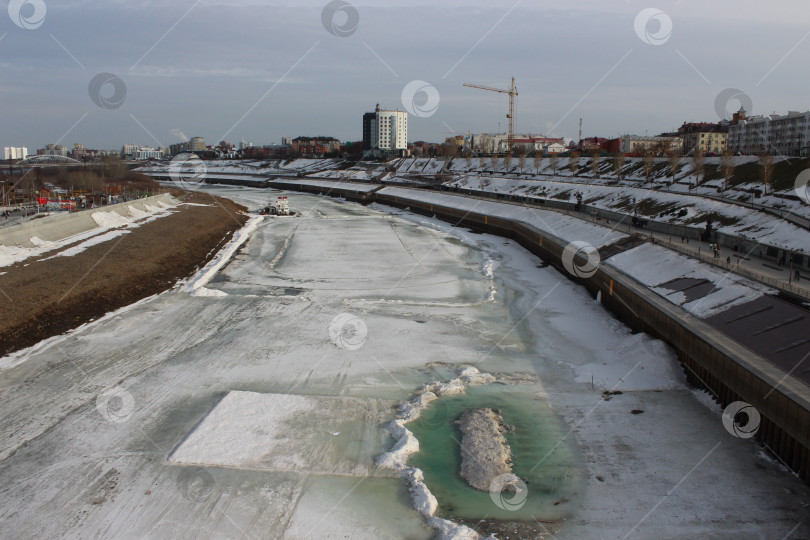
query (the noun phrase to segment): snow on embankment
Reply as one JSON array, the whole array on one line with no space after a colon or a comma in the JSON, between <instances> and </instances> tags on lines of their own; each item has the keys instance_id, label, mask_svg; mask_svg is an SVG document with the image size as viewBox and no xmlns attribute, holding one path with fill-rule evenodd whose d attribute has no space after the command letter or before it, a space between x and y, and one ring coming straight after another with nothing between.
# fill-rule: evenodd
<instances>
[{"instance_id":1,"label":"snow on embankment","mask_svg":"<svg viewBox=\"0 0 810 540\"><path fill-rule=\"evenodd\" d=\"M516 205L463 197L441 193L392 187L384 187L378 194L458 209L465 212L477 213L527 224L543 232L557 237L567 242L583 241L597 248L627 237L624 233L574 217L551 211Z\"/></svg>"},{"instance_id":2,"label":"snow on embankment","mask_svg":"<svg viewBox=\"0 0 810 540\"><path fill-rule=\"evenodd\" d=\"M211 290L205 287L213 278L230 260L234 255L249 238L263 220L264 216L255 216L248 221L243 227L235 232L232 239L223 247L205 267L200 270L193 276L182 286L181 290L189 293L195 296L227 296L226 292Z\"/></svg>"},{"instance_id":3,"label":"snow on embankment","mask_svg":"<svg viewBox=\"0 0 810 540\"><path fill-rule=\"evenodd\" d=\"M630 276L671 302L695 316L702 318L710 317L733 306L749 302L765 294L776 294L777 291L732 273L695 260L657 245L645 244L613 256L605 262L611 266ZM690 279L708 282L712 288L710 293L691 300L682 292L663 286L668 283L680 279Z\"/></svg>"},{"instance_id":4,"label":"snow on embankment","mask_svg":"<svg viewBox=\"0 0 810 540\"><path fill-rule=\"evenodd\" d=\"M376 460L378 467L397 471L408 484L414 509L421 514L430 527L437 531L437 537L442 540L456 540L479 539L480 535L471 528L434 516L439 503L424 482L423 472L418 468L406 466L408 456L419 451L419 442L410 430L405 427L406 424L417 419L428 405L440 397L450 396L464 393L467 386L476 386L494 383L515 384L526 380L519 377L501 376L481 372L472 366L460 370L458 377L446 382L434 381L424 386L409 400L400 404L397 408L398 414L396 419L387 424L385 428L391 435L395 442L391 450L378 456Z\"/></svg>"},{"instance_id":5,"label":"snow on embankment","mask_svg":"<svg viewBox=\"0 0 810 540\"><path fill-rule=\"evenodd\" d=\"M746 238L762 243L802 250L810 252L810 233L792 223L778 219L770 214L740 205L683 192L653 190L641 187L600 185L551 180L530 180L514 178L474 176L465 176L449 185L455 187L487 193L499 193L540 198L554 198L573 203L575 191L581 192L589 207L628 213L631 211L622 209L630 200L647 201L660 208L647 218L660 222L702 229L707 217L717 214L729 221L713 219L715 230L724 234ZM772 203L791 206L794 211L802 209L803 204L787 199L775 199ZM658 215L663 209L683 211L683 214ZM717 195L713 189L705 195ZM599 182L599 179L587 179L592 182Z\"/></svg>"}]
</instances>

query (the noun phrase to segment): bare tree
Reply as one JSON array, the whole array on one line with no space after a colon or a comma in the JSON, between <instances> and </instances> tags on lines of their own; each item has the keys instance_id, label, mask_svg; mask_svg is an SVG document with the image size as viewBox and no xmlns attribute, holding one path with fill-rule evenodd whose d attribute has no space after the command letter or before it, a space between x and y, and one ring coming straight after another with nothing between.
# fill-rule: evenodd
<instances>
[{"instance_id":1,"label":"bare tree","mask_svg":"<svg viewBox=\"0 0 810 540\"><path fill-rule=\"evenodd\" d=\"M766 154L760 155L760 162L762 169L763 191L763 195L767 195L768 187L773 175L774 166L773 161L773 156Z\"/></svg>"},{"instance_id":2,"label":"bare tree","mask_svg":"<svg viewBox=\"0 0 810 540\"><path fill-rule=\"evenodd\" d=\"M491 154L490 157L490 162L493 174L495 172L498 160L498 159L495 154Z\"/></svg>"},{"instance_id":3,"label":"bare tree","mask_svg":"<svg viewBox=\"0 0 810 540\"><path fill-rule=\"evenodd\" d=\"M468 172L472 167L472 155L471 151L468 147L466 150L465 148L464 155L465 159Z\"/></svg>"},{"instance_id":4,"label":"bare tree","mask_svg":"<svg viewBox=\"0 0 810 540\"><path fill-rule=\"evenodd\" d=\"M535 149L534 161L534 165L536 173L537 174L539 174L539 171L542 164L543 154L542 150L538 149L536 151Z\"/></svg>"},{"instance_id":5,"label":"bare tree","mask_svg":"<svg viewBox=\"0 0 810 540\"><path fill-rule=\"evenodd\" d=\"M550 163L554 174L556 177L558 166L559 156L555 153L551 153L549 159L550 159Z\"/></svg>"},{"instance_id":6,"label":"bare tree","mask_svg":"<svg viewBox=\"0 0 810 540\"><path fill-rule=\"evenodd\" d=\"M597 178L597 171L601 156L600 152L593 152L591 156L591 164L592 174L594 178Z\"/></svg>"},{"instance_id":7,"label":"bare tree","mask_svg":"<svg viewBox=\"0 0 810 540\"><path fill-rule=\"evenodd\" d=\"M723 189L724 191L728 188L729 180L733 176L735 168L732 155L730 151L726 150L722 155L721 160L721 167L724 179Z\"/></svg>"},{"instance_id":8,"label":"bare tree","mask_svg":"<svg viewBox=\"0 0 810 540\"><path fill-rule=\"evenodd\" d=\"M109 177L115 179L121 178L127 173L128 169L119 156L115 155L116 156L105 156L102 161L106 167Z\"/></svg>"},{"instance_id":9,"label":"bare tree","mask_svg":"<svg viewBox=\"0 0 810 540\"><path fill-rule=\"evenodd\" d=\"M617 176L617 179L620 180L622 179L622 169L624 165L625 161L625 153L619 152L614 156L613 161L613 166Z\"/></svg>"},{"instance_id":10,"label":"bare tree","mask_svg":"<svg viewBox=\"0 0 810 540\"><path fill-rule=\"evenodd\" d=\"M479 155L479 167L482 171L485 168L486 164L486 157L483 155Z\"/></svg>"},{"instance_id":11,"label":"bare tree","mask_svg":"<svg viewBox=\"0 0 810 540\"><path fill-rule=\"evenodd\" d=\"M699 149L696 149L692 157L693 166L695 177L695 188L697 189L699 182L700 177L705 177L705 155L703 151Z\"/></svg>"},{"instance_id":12,"label":"bare tree","mask_svg":"<svg viewBox=\"0 0 810 540\"><path fill-rule=\"evenodd\" d=\"M525 166L527 155L525 151L522 151L519 156L519 167L521 174L523 171Z\"/></svg>"},{"instance_id":13,"label":"bare tree","mask_svg":"<svg viewBox=\"0 0 810 540\"><path fill-rule=\"evenodd\" d=\"M458 154L459 146L456 144L451 142L447 142L443 145L444 147L444 155L451 159L456 157Z\"/></svg>"},{"instance_id":14,"label":"bare tree","mask_svg":"<svg viewBox=\"0 0 810 540\"><path fill-rule=\"evenodd\" d=\"M507 174L509 173L511 169L512 155L511 153L507 153L504 159L504 164L505 170Z\"/></svg>"},{"instance_id":15,"label":"bare tree","mask_svg":"<svg viewBox=\"0 0 810 540\"><path fill-rule=\"evenodd\" d=\"M648 151L644 154L643 159L643 164L646 181L647 183L651 183L651 175L654 169L654 154Z\"/></svg>"},{"instance_id":16,"label":"bare tree","mask_svg":"<svg viewBox=\"0 0 810 540\"><path fill-rule=\"evenodd\" d=\"M571 152L569 158L568 167L574 177L579 169L579 164L580 152Z\"/></svg>"},{"instance_id":17,"label":"bare tree","mask_svg":"<svg viewBox=\"0 0 810 540\"><path fill-rule=\"evenodd\" d=\"M95 192L102 192L104 189L104 181L94 171L85 169L69 173L68 172L67 179L68 185L72 186L76 189L84 190L90 193Z\"/></svg>"},{"instance_id":18,"label":"bare tree","mask_svg":"<svg viewBox=\"0 0 810 540\"><path fill-rule=\"evenodd\" d=\"M671 149L667 154L671 176L672 176L672 183L675 183L675 178L680 169L682 158L680 151L677 149Z\"/></svg>"}]
</instances>

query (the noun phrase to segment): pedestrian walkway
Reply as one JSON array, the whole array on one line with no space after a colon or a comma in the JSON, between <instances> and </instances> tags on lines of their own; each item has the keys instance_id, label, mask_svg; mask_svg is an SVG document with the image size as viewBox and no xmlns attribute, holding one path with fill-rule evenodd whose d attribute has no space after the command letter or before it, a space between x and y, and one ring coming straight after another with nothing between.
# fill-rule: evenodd
<instances>
[{"instance_id":1,"label":"pedestrian walkway","mask_svg":"<svg viewBox=\"0 0 810 540\"><path fill-rule=\"evenodd\" d=\"M764 259L753 253L736 252L726 247L720 247L716 258L710 245L704 242L695 242L693 238L687 243L679 237L675 237L662 233L652 232L637 228L629 223L616 224L616 230L626 231L630 234L637 233L654 239L656 243L705 262L805 299L810 300L810 274L800 272L798 280L794 276L797 268L791 269L790 265L783 267L779 267L776 262L769 259ZM577 213L564 211L570 215L577 215Z\"/></svg>"}]
</instances>

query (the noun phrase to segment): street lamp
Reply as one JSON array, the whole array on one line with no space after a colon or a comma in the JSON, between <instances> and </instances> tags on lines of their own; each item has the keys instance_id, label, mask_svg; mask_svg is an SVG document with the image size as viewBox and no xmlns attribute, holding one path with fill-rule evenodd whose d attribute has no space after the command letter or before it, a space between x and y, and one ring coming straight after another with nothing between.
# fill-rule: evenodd
<instances>
[{"instance_id":1,"label":"street lamp","mask_svg":"<svg viewBox=\"0 0 810 540\"><path fill-rule=\"evenodd\" d=\"M793 251L789 251L788 254L790 264L789 271L789 282L787 283L791 284L792 283L793 271Z\"/></svg>"}]
</instances>

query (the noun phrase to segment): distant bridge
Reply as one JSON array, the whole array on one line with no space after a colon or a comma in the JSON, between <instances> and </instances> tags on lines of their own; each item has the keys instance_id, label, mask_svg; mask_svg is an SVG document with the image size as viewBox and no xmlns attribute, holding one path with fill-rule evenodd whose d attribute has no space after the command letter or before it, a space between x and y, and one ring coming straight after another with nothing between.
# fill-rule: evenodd
<instances>
[{"instance_id":1,"label":"distant bridge","mask_svg":"<svg viewBox=\"0 0 810 540\"><path fill-rule=\"evenodd\" d=\"M16 163L16 166L45 165L69 165L82 164L82 162L69 157L56 155L35 155L27 158Z\"/></svg>"}]
</instances>

